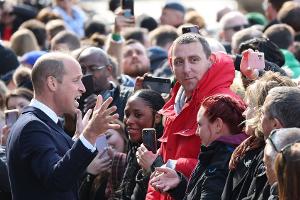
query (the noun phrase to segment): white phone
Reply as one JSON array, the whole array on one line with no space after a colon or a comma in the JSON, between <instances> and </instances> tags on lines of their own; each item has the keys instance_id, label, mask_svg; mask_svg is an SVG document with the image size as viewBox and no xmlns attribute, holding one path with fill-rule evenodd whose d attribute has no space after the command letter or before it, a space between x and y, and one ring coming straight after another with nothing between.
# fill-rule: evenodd
<instances>
[{"instance_id":1,"label":"white phone","mask_svg":"<svg viewBox=\"0 0 300 200\"><path fill-rule=\"evenodd\" d=\"M5 115L5 124L8 126L12 126L17 120L19 116L19 110L17 109L13 109L11 110L6 110L4 111Z\"/></svg>"},{"instance_id":2,"label":"white phone","mask_svg":"<svg viewBox=\"0 0 300 200\"><path fill-rule=\"evenodd\" d=\"M101 155L100 154L101 158L103 155L104 157L108 156L108 152L107 151L108 145L106 136L105 134L100 136L96 139L96 147L99 153L100 151Z\"/></svg>"},{"instance_id":3,"label":"white phone","mask_svg":"<svg viewBox=\"0 0 300 200\"><path fill-rule=\"evenodd\" d=\"M249 54L248 67L252 68L253 69L263 70L265 67L265 61L264 54L263 52L259 52L255 51L256 52L250 52Z\"/></svg>"}]
</instances>

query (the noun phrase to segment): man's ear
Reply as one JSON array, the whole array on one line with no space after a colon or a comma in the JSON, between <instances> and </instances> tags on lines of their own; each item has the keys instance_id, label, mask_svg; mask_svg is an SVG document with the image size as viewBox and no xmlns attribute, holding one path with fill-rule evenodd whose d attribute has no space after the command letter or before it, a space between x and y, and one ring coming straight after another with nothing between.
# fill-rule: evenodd
<instances>
[{"instance_id":1,"label":"man's ear","mask_svg":"<svg viewBox=\"0 0 300 200\"><path fill-rule=\"evenodd\" d=\"M109 73L112 75L113 71L113 69L112 65L107 65L107 67L106 67Z\"/></svg>"},{"instance_id":2,"label":"man's ear","mask_svg":"<svg viewBox=\"0 0 300 200\"><path fill-rule=\"evenodd\" d=\"M284 128L283 125L279 119L275 118L273 120L273 128L276 129Z\"/></svg>"},{"instance_id":3,"label":"man's ear","mask_svg":"<svg viewBox=\"0 0 300 200\"><path fill-rule=\"evenodd\" d=\"M47 79L47 85L50 91L56 91L58 83L56 78L52 76L48 76Z\"/></svg>"},{"instance_id":4,"label":"man's ear","mask_svg":"<svg viewBox=\"0 0 300 200\"><path fill-rule=\"evenodd\" d=\"M217 58L216 59L216 54L212 53L211 54L209 57L209 61L211 62L211 65L214 64Z\"/></svg>"},{"instance_id":5,"label":"man's ear","mask_svg":"<svg viewBox=\"0 0 300 200\"><path fill-rule=\"evenodd\" d=\"M224 31L220 31L219 34L219 39L222 41L224 38L224 33L225 35Z\"/></svg>"},{"instance_id":6,"label":"man's ear","mask_svg":"<svg viewBox=\"0 0 300 200\"><path fill-rule=\"evenodd\" d=\"M161 123L162 117L162 115L157 113L155 115L154 123L157 124Z\"/></svg>"},{"instance_id":7,"label":"man's ear","mask_svg":"<svg viewBox=\"0 0 300 200\"><path fill-rule=\"evenodd\" d=\"M173 73L173 71L172 56L172 53L174 44L173 44L169 47L168 52L168 59L169 65Z\"/></svg>"}]
</instances>

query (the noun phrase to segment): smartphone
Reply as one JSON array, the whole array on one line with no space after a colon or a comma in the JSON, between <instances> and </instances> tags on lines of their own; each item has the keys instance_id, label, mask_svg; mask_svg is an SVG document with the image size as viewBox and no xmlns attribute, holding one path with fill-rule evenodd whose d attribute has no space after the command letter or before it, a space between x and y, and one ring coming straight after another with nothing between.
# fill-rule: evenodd
<instances>
[{"instance_id":1,"label":"smartphone","mask_svg":"<svg viewBox=\"0 0 300 200\"><path fill-rule=\"evenodd\" d=\"M262 52L255 51L253 52L249 52L248 61L248 67L254 69L263 70L265 67L265 62L264 53Z\"/></svg>"},{"instance_id":2,"label":"smartphone","mask_svg":"<svg viewBox=\"0 0 300 200\"><path fill-rule=\"evenodd\" d=\"M105 134L100 136L96 139L96 147L99 153L100 151L101 155L100 154L101 158L103 156L105 157L109 156L107 150L108 147L107 138Z\"/></svg>"},{"instance_id":3,"label":"smartphone","mask_svg":"<svg viewBox=\"0 0 300 200\"><path fill-rule=\"evenodd\" d=\"M146 89L150 89L162 94L163 93L169 94L169 93L171 89L171 80L167 78L162 78L149 76L145 76L144 79L143 84L143 88Z\"/></svg>"},{"instance_id":4,"label":"smartphone","mask_svg":"<svg viewBox=\"0 0 300 200\"><path fill-rule=\"evenodd\" d=\"M142 131L142 138L144 146L150 151L152 151L155 155L157 151L157 145L156 134L156 130L153 128L144 128Z\"/></svg>"},{"instance_id":5,"label":"smartphone","mask_svg":"<svg viewBox=\"0 0 300 200\"><path fill-rule=\"evenodd\" d=\"M189 25L191 26L186 26L182 27L182 34L189 33L195 33L200 34L199 29L200 28L196 25Z\"/></svg>"},{"instance_id":6,"label":"smartphone","mask_svg":"<svg viewBox=\"0 0 300 200\"><path fill-rule=\"evenodd\" d=\"M82 82L85 87L86 91L83 95L86 97L89 96L94 93L94 86L93 75L86 75L82 77Z\"/></svg>"},{"instance_id":7,"label":"smartphone","mask_svg":"<svg viewBox=\"0 0 300 200\"><path fill-rule=\"evenodd\" d=\"M82 94L82 95L78 101L79 105L79 109L82 110L83 110L84 106L84 100L92 94L94 93L94 86L93 75L86 75L82 77L82 82L85 87L86 91L86 92Z\"/></svg>"},{"instance_id":8,"label":"smartphone","mask_svg":"<svg viewBox=\"0 0 300 200\"><path fill-rule=\"evenodd\" d=\"M4 111L5 115L5 122L7 126L12 126L17 120L19 116L19 110L17 109L13 109L11 110L6 110Z\"/></svg>"},{"instance_id":9,"label":"smartphone","mask_svg":"<svg viewBox=\"0 0 300 200\"><path fill-rule=\"evenodd\" d=\"M134 16L134 0L121 0L121 6L124 13L123 15L126 17L129 17Z\"/></svg>"}]
</instances>

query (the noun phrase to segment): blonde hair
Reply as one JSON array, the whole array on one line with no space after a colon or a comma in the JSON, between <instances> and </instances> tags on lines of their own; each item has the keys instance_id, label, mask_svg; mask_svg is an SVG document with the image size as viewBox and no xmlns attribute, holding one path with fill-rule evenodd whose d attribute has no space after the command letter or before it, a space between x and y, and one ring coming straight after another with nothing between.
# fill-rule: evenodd
<instances>
[{"instance_id":1,"label":"blonde hair","mask_svg":"<svg viewBox=\"0 0 300 200\"><path fill-rule=\"evenodd\" d=\"M206 24L204 18L196 11L190 11L186 13L185 18L185 23L188 23L196 25L200 28L198 29L202 29L206 27Z\"/></svg>"},{"instance_id":2,"label":"blonde hair","mask_svg":"<svg viewBox=\"0 0 300 200\"><path fill-rule=\"evenodd\" d=\"M10 45L11 49L15 52L17 56L22 56L26 53L32 51L40 50L37 40L33 33L30 30L26 29L21 29L17 31L11 36L10 43Z\"/></svg>"},{"instance_id":3,"label":"blonde hair","mask_svg":"<svg viewBox=\"0 0 300 200\"><path fill-rule=\"evenodd\" d=\"M282 76L277 72L268 71L259 79L247 87L245 94L245 98L250 102L252 107L256 108L254 112L253 118L247 120L248 125L255 130L255 135L258 137L263 137L260 119L261 114L260 113L260 109L264 103L265 99L268 94L269 91L273 88L281 86L286 86L293 87L297 85L288 77L284 76Z\"/></svg>"}]
</instances>

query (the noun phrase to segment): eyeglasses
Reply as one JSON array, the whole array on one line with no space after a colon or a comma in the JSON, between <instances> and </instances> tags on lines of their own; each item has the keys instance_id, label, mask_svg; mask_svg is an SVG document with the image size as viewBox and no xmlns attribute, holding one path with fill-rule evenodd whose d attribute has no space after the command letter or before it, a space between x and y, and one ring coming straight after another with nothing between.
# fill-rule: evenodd
<instances>
[{"instance_id":1,"label":"eyeglasses","mask_svg":"<svg viewBox=\"0 0 300 200\"><path fill-rule=\"evenodd\" d=\"M266 139L270 141L270 143L274 149L277 153L281 153L280 152L277 147L276 148L274 141L273 143L273 139L272 139L275 134L278 130L281 130L279 129L276 129L272 130L268 138Z\"/></svg>"},{"instance_id":2,"label":"eyeglasses","mask_svg":"<svg viewBox=\"0 0 300 200\"><path fill-rule=\"evenodd\" d=\"M296 144L296 143L300 144L300 140L298 140L294 142L287 145L281 149L280 153L281 153L283 158L285 162L288 161L299 161L300 159L300 157L295 157L297 158L293 157L295 156L291 157L291 152L290 154L292 146Z\"/></svg>"},{"instance_id":3,"label":"eyeglasses","mask_svg":"<svg viewBox=\"0 0 300 200\"><path fill-rule=\"evenodd\" d=\"M235 31L236 32L248 27L250 26L248 25L244 24L246 25L239 25L226 27L223 29L227 30L231 30L230 29Z\"/></svg>"},{"instance_id":4,"label":"eyeglasses","mask_svg":"<svg viewBox=\"0 0 300 200\"><path fill-rule=\"evenodd\" d=\"M82 65L81 66L83 75L84 74L86 74L88 72L94 72L100 70L101 70L107 67L109 65L97 66L87 66L89 67Z\"/></svg>"}]
</instances>

